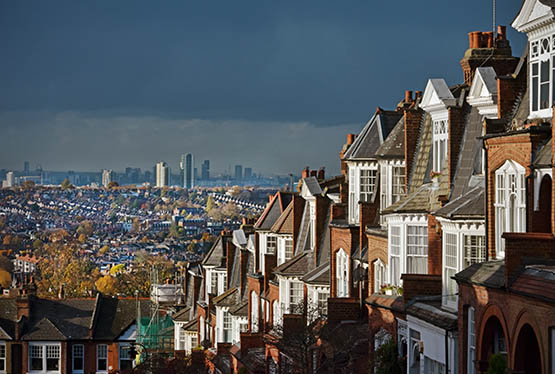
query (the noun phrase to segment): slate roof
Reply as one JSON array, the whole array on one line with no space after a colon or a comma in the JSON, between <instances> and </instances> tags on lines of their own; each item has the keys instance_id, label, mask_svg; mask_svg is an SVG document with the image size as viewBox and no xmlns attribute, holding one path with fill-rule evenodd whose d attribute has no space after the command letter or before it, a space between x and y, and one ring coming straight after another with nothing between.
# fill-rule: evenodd
<instances>
[{"instance_id":1,"label":"slate roof","mask_svg":"<svg viewBox=\"0 0 555 374\"><path fill-rule=\"evenodd\" d=\"M322 190L318 181L316 177L312 176L311 177L305 178L302 181L303 186L306 186L306 188L310 194L310 195L315 196L320 195L322 194Z\"/></svg>"},{"instance_id":2,"label":"slate roof","mask_svg":"<svg viewBox=\"0 0 555 374\"><path fill-rule=\"evenodd\" d=\"M480 163L482 150L482 140L477 138L482 135L483 119L477 108L469 106L465 104L464 106L466 114L466 125L456 170L452 192L451 199L459 197L470 189L470 178L474 175L481 173Z\"/></svg>"},{"instance_id":3,"label":"slate roof","mask_svg":"<svg viewBox=\"0 0 555 374\"><path fill-rule=\"evenodd\" d=\"M305 283L309 284L328 285L330 284L330 265L329 261L308 272L302 279Z\"/></svg>"},{"instance_id":4,"label":"slate roof","mask_svg":"<svg viewBox=\"0 0 555 374\"><path fill-rule=\"evenodd\" d=\"M409 181L409 192L411 192L430 180L429 176L432 169L432 158L431 154L432 150L432 125L431 114L425 113L422 118L417 144Z\"/></svg>"},{"instance_id":5,"label":"slate roof","mask_svg":"<svg viewBox=\"0 0 555 374\"><path fill-rule=\"evenodd\" d=\"M344 160L364 160L373 159L378 148L384 141L403 115L401 111L388 111L379 109L367 123L355 140L347 150L344 155Z\"/></svg>"},{"instance_id":6,"label":"slate roof","mask_svg":"<svg viewBox=\"0 0 555 374\"><path fill-rule=\"evenodd\" d=\"M555 263L545 264L529 265L525 266L521 273L511 285L511 289L530 296L545 299L552 303L555 302Z\"/></svg>"},{"instance_id":7,"label":"slate roof","mask_svg":"<svg viewBox=\"0 0 555 374\"><path fill-rule=\"evenodd\" d=\"M248 300L247 302L246 300L231 307L230 306L229 312L231 315L238 316L248 316Z\"/></svg>"},{"instance_id":8,"label":"slate roof","mask_svg":"<svg viewBox=\"0 0 555 374\"><path fill-rule=\"evenodd\" d=\"M447 184L440 181L439 186L435 187L430 183L421 186L415 191L383 210L383 214L415 213L425 213L434 211L440 207L440 203L437 199L438 196L443 196L447 194ZM445 179L448 177L442 175L439 179Z\"/></svg>"},{"instance_id":9,"label":"slate roof","mask_svg":"<svg viewBox=\"0 0 555 374\"><path fill-rule=\"evenodd\" d=\"M288 276L301 276L305 274L310 269L310 265L309 261L312 260L312 256L309 255L309 252L303 252L280 265L274 268L273 271L276 274Z\"/></svg>"},{"instance_id":10,"label":"slate roof","mask_svg":"<svg viewBox=\"0 0 555 374\"><path fill-rule=\"evenodd\" d=\"M461 282L481 285L493 288L504 288L504 260L496 260L474 264L470 266L458 273L453 277L456 281Z\"/></svg>"},{"instance_id":11,"label":"slate roof","mask_svg":"<svg viewBox=\"0 0 555 374\"><path fill-rule=\"evenodd\" d=\"M483 219L485 216L485 189L483 184L480 184L467 192L467 193L452 200L446 205L435 212L435 215L438 216L450 219Z\"/></svg>"},{"instance_id":12,"label":"slate roof","mask_svg":"<svg viewBox=\"0 0 555 374\"><path fill-rule=\"evenodd\" d=\"M375 153L376 158L404 158L405 147L404 126L404 117L402 116L398 122L382 144L378 148Z\"/></svg>"},{"instance_id":13,"label":"slate roof","mask_svg":"<svg viewBox=\"0 0 555 374\"><path fill-rule=\"evenodd\" d=\"M224 245L226 240L228 239L227 237L220 235L212 247L206 255L202 262L202 265L207 266L217 266L215 267L225 266L225 258L226 254Z\"/></svg>"},{"instance_id":14,"label":"slate roof","mask_svg":"<svg viewBox=\"0 0 555 374\"><path fill-rule=\"evenodd\" d=\"M406 313L440 328L447 330L456 330L458 321L456 313L452 313L445 310L441 309L441 300L439 297L439 302L429 302L417 301L412 304L407 306Z\"/></svg>"},{"instance_id":15,"label":"slate roof","mask_svg":"<svg viewBox=\"0 0 555 374\"><path fill-rule=\"evenodd\" d=\"M118 299L117 298L103 297L100 303L99 313L95 328L94 335L94 339L102 339L111 340L115 339L136 321L137 313L137 308L136 299L132 298ZM142 317L150 316L151 310L151 301L147 299L138 299Z\"/></svg>"},{"instance_id":16,"label":"slate roof","mask_svg":"<svg viewBox=\"0 0 555 374\"><path fill-rule=\"evenodd\" d=\"M255 222L254 228L258 230L270 230L272 226L291 201L293 196L296 193L290 192L285 192L279 191L274 196L256 223Z\"/></svg>"},{"instance_id":17,"label":"slate roof","mask_svg":"<svg viewBox=\"0 0 555 374\"><path fill-rule=\"evenodd\" d=\"M0 298L0 339L8 340L14 338L15 334L15 322L17 319L17 310L16 303L14 298ZM7 336L1 331L3 330L9 336Z\"/></svg>"},{"instance_id":18,"label":"slate roof","mask_svg":"<svg viewBox=\"0 0 555 374\"><path fill-rule=\"evenodd\" d=\"M172 318L174 321L185 322L190 320L190 312L191 308L192 307L188 306L179 311L173 315L172 314Z\"/></svg>"},{"instance_id":19,"label":"slate roof","mask_svg":"<svg viewBox=\"0 0 555 374\"><path fill-rule=\"evenodd\" d=\"M229 289L225 292L218 296L212 299L214 305L222 307L223 306L232 306L236 304L237 303L238 289L234 287Z\"/></svg>"}]
</instances>

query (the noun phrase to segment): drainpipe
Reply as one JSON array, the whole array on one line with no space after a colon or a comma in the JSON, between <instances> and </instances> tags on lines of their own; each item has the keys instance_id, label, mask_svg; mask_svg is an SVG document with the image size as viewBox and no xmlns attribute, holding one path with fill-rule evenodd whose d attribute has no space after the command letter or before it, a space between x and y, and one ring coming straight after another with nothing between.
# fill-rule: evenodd
<instances>
[{"instance_id":1,"label":"drainpipe","mask_svg":"<svg viewBox=\"0 0 555 374\"><path fill-rule=\"evenodd\" d=\"M488 191L489 187L488 178L488 153L485 145L485 141L482 136L482 147L484 151L484 172L485 182L484 201L485 207L484 205L485 211L485 239L486 257L486 261L489 261L489 247L488 232L489 228L488 221L489 223L488 214Z\"/></svg>"}]
</instances>

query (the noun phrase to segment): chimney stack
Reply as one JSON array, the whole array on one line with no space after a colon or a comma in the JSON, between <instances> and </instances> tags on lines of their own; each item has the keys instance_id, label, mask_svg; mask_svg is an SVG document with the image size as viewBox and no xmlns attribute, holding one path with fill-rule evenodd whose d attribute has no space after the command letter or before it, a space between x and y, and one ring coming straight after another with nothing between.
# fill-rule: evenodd
<instances>
[{"instance_id":1,"label":"chimney stack","mask_svg":"<svg viewBox=\"0 0 555 374\"><path fill-rule=\"evenodd\" d=\"M321 167L318 171L317 179L322 180L326 179L325 178L325 168L323 167Z\"/></svg>"},{"instance_id":2,"label":"chimney stack","mask_svg":"<svg viewBox=\"0 0 555 374\"><path fill-rule=\"evenodd\" d=\"M497 30L497 40L506 40L506 26L500 25L498 25Z\"/></svg>"},{"instance_id":3,"label":"chimney stack","mask_svg":"<svg viewBox=\"0 0 555 374\"><path fill-rule=\"evenodd\" d=\"M492 31L490 31L482 33L484 46L486 48L493 48L494 46L494 36Z\"/></svg>"},{"instance_id":4,"label":"chimney stack","mask_svg":"<svg viewBox=\"0 0 555 374\"><path fill-rule=\"evenodd\" d=\"M354 141L356 137L356 134L347 134L347 145L351 145Z\"/></svg>"},{"instance_id":5,"label":"chimney stack","mask_svg":"<svg viewBox=\"0 0 555 374\"><path fill-rule=\"evenodd\" d=\"M317 171L315 170L311 170L310 172L310 176L317 177Z\"/></svg>"},{"instance_id":6,"label":"chimney stack","mask_svg":"<svg viewBox=\"0 0 555 374\"><path fill-rule=\"evenodd\" d=\"M302 179L308 178L310 175L310 170L308 166L304 168L302 172Z\"/></svg>"},{"instance_id":7,"label":"chimney stack","mask_svg":"<svg viewBox=\"0 0 555 374\"><path fill-rule=\"evenodd\" d=\"M416 101L422 98L422 91L418 91L420 90L416 91L415 92L415 101Z\"/></svg>"},{"instance_id":8,"label":"chimney stack","mask_svg":"<svg viewBox=\"0 0 555 374\"><path fill-rule=\"evenodd\" d=\"M411 103L413 102L412 95L412 91L410 90L406 90L405 93L405 103Z\"/></svg>"}]
</instances>

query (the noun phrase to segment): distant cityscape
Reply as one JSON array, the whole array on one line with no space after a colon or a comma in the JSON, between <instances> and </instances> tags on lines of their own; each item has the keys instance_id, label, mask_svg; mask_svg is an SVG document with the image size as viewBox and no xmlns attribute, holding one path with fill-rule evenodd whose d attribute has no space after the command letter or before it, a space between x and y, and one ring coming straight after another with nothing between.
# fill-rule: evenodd
<instances>
[{"instance_id":1,"label":"distant cityscape","mask_svg":"<svg viewBox=\"0 0 555 374\"><path fill-rule=\"evenodd\" d=\"M73 186L107 187L112 181L120 185L150 185L156 187L181 187L189 189L196 187L214 187L235 185L244 186L254 185L259 186L281 186L290 184L293 176L268 175L261 172L255 173L252 168L241 164L236 164L233 169L229 165L228 170L216 174L211 173L211 162L207 159L202 161L198 167L195 163L194 154L188 153L180 156L178 170L173 170L166 161L161 160L154 165L151 170L130 166L120 171L109 169L103 169L97 172L72 170L64 171L44 170L39 164L32 170L29 161L24 161L23 170L0 169L0 178L3 188L15 187L26 181L31 181L38 185L58 185L67 179Z\"/></svg>"}]
</instances>

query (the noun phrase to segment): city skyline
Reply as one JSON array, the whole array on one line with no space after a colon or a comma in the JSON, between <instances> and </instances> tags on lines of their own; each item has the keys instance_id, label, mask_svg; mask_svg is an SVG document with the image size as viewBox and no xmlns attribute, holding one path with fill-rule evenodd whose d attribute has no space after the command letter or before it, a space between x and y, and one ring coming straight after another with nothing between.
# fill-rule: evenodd
<instances>
[{"instance_id":1,"label":"city skyline","mask_svg":"<svg viewBox=\"0 0 555 374\"><path fill-rule=\"evenodd\" d=\"M0 76L4 83L0 89L0 128L9 142L0 150L1 168L20 168L24 160L39 160L45 170L120 170L132 163L134 167L149 168L157 160L166 160L174 170L177 165L176 155L184 149L211 161L214 172L227 170L228 163L250 160L252 169L284 174L296 171L300 165L325 166L331 175L340 173L336 157L348 133L358 133L373 114L377 105L392 109L402 99L404 90L424 90L424 76L445 76L449 84L461 83L462 78L458 64L467 42L467 33L479 29L491 29L491 3L477 0L456 5L434 0L425 11L417 4L407 4L400 13L394 3L355 2L347 8L330 1L314 3L245 3L238 7L223 2L215 10L205 4L168 3L155 9L149 2L122 3L116 8L109 4L56 1L57 6L41 3L2 3L0 29L6 58ZM497 23L508 25L514 17L514 9L520 5L517 0L498 4ZM522 51L524 37L510 29L508 36L515 51ZM439 16L451 12L468 13L472 8L472 23L464 17L454 20ZM399 43L416 32L425 42ZM398 27L388 27L393 21Z\"/></svg>"}]
</instances>

